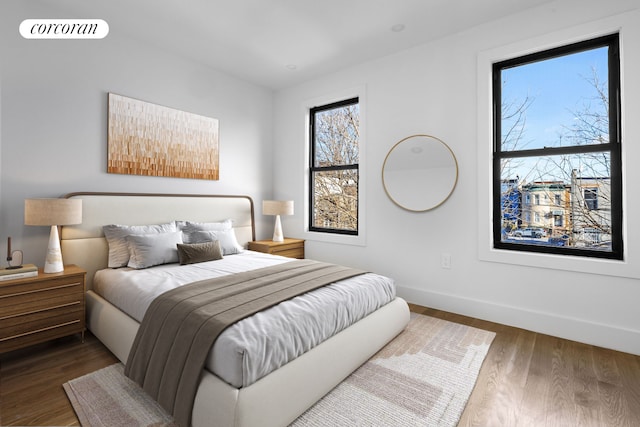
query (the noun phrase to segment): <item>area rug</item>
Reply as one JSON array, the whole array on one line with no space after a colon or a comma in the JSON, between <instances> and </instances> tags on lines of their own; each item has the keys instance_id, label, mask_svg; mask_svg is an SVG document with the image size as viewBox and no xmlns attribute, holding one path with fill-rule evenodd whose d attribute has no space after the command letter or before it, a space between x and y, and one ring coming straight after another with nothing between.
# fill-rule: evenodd
<instances>
[{"instance_id":1,"label":"area rug","mask_svg":"<svg viewBox=\"0 0 640 427\"><path fill-rule=\"evenodd\" d=\"M379 352L290 425L295 427L378 426L429 426L456 427L476 380L495 333L413 313L410 322L406 329ZM63 384L64 388L83 426L175 426L170 416L134 383L124 376L122 364L116 364Z\"/></svg>"}]
</instances>

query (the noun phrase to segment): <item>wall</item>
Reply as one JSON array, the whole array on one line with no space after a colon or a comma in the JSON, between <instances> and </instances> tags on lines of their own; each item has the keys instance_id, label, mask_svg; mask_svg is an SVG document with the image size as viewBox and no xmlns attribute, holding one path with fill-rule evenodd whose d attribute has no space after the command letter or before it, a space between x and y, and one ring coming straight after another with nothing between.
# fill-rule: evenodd
<instances>
[{"instance_id":1,"label":"wall","mask_svg":"<svg viewBox=\"0 0 640 427\"><path fill-rule=\"evenodd\" d=\"M0 20L1 94L0 173L0 242L6 242L6 236L13 236L15 249L24 249L25 262L43 264L49 230L45 227L24 227L23 222L23 199L33 197L56 197L73 191L146 192L209 194L249 194L257 202L271 194L272 91L253 85L148 45L123 37L116 28L110 28L110 34L103 40L25 40L18 34L18 25L25 18L60 17L58 12L36 8L41 2L6 1L2 4ZM111 92L218 119L220 124L220 180L212 181L107 174L107 96ZM4 245L0 257L4 260Z\"/></svg>"},{"instance_id":2,"label":"wall","mask_svg":"<svg viewBox=\"0 0 640 427\"><path fill-rule=\"evenodd\" d=\"M23 19L51 16L35 2L3 0L0 22L0 243L12 235L15 247L25 250L25 262L42 263L49 231L43 227L25 227L22 223L24 197L55 197L71 191L113 191L250 194L258 204L264 197L294 199L297 215L282 218L286 235L307 238L307 256L367 268L396 278L400 294L413 302L640 354L639 280L613 275L586 274L555 268L533 267L480 260L477 212L482 208L477 179L484 177L478 164L480 137L478 131L478 57L488 50L576 27L597 28L600 20L636 7L637 0L563 0L361 66L353 67L300 86L281 91L274 98L271 92L153 47L122 37L113 27L107 39L96 41L38 41L21 39L16 28ZM322 99L355 88L364 93L366 119L365 238L354 245L315 240L304 231L305 138L304 112L309 100ZM220 181L205 181L106 174L108 91L220 119ZM399 209L385 195L379 174L386 153L396 141L415 133L429 133L446 141L457 155L460 171L457 188L445 205L420 215ZM640 80L633 78L640 73L640 36L626 29L623 41L625 141L638 141L640 134L632 122L640 112ZM629 183L640 182L640 172L628 167L626 172L626 218L638 218L640 196L629 190ZM640 231L630 222L626 231L629 262L640 266ZM272 219L257 215L260 237L270 236ZM639 157L631 142L624 153L626 163ZM451 269L440 268L441 253L451 253Z\"/></svg>"},{"instance_id":3,"label":"wall","mask_svg":"<svg viewBox=\"0 0 640 427\"><path fill-rule=\"evenodd\" d=\"M631 119L640 113L640 87L633 81L640 72L640 33L629 22L638 22L637 3L624 0L611 2L562 0L373 62L359 65L305 84L277 92L275 100L275 170L274 181L275 197L292 198L296 204L296 216L283 218L283 227L288 235L307 238L306 252L309 257L348 264L386 274L396 279L399 294L412 302L593 344L640 354L640 317L637 304L640 299L640 280L615 274L587 274L564 268L562 259L547 269L544 258L534 267L508 262L490 261L480 257L484 236L479 231L490 230L490 222L478 223L479 214L489 219L484 187L478 183L487 179L484 152L489 141L479 132L484 103L479 102L483 76L478 64L483 52L514 43L543 37L547 39L573 28L587 38L603 30L601 22L623 22L623 107L625 111L625 160L629 165L639 154L632 144L640 138L640 130ZM352 87L366 87L366 146L367 172L363 185L366 196L366 237L361 245L341 244L320 240L305 231L303 208L306 153L305 106L309 101ZM444 205L425 213L412 213L398 208L386 197L381 181L381 167L388 150L400 139L418 133L431 134L445 141L456 154L459 166L459 180L454 192ZM640 181L640 175L631 167L626 169L627 264L640 265L636 241L640 242L640 227L630 221L639 217L640 195L629 188L629 183ZM451 269L441 268L442 253L451 254Z\"/></svg>"}]
</instances>

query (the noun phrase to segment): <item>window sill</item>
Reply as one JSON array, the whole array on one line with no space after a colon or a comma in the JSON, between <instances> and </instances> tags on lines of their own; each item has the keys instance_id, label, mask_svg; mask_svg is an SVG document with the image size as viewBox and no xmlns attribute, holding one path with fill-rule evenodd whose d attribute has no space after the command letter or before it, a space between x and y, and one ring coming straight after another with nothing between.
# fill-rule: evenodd
<instances>
[{"instance_id":1,"label":"window sill","mask_svg":"<svg viewBox=\"0 0 640 427\"><path fill-rule=\"evenodd\" d=\"M527 252L513 251L501 249L495 249L481 244L479 251L479 259L482 261L516 265L528 267L561 270L583 273L622 277L633 278L640 278L640 267L631 265L628 261L565 255L561 255Z\"/></svg>"},{"instance_id":2,"label":"window sill","mask_svg":"<svg viewBox=\"0 0 640 427\"><path fill-rule=\"evenodd\" d=\"M365 240L364 236L360 235L357 236L333 233L329 233L310 231L305 231L304 236L305 240L348 245L361 246L365 246Z\"/></svg>"}]
</instances>

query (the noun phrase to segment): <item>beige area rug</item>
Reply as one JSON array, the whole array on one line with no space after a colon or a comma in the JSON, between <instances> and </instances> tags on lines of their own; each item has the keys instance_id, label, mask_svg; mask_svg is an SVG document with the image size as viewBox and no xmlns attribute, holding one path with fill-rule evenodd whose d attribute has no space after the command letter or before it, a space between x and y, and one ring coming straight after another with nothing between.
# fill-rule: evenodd
<instances>
[{"instance_id":1,"label":"beige area rug","mask_svg":"<svg viewBox=\"0 0 640 427\"><path fill-rule=\"evenodd\" d=\"M404 331L294 422L291 426L325 426L329 427L344 426L456 426L474 386L480 369L495 333L412 313L411 321ZM122 374L123 364L116 364L63 384L64 388L83 426L174 426L171 418L135 384Z\"/></svg>"}]
</instances>

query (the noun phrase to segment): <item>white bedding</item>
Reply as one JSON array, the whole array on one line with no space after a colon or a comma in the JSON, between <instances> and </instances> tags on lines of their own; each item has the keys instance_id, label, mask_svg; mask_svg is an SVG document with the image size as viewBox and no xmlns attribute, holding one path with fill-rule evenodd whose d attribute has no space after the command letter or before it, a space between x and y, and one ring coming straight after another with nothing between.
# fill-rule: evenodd
<instances>
[{"instance_id":1,"label":"white bedding","mask_svg":"<svg viewBox=\"0 0 640 427\"><path fill-rule=\"evenodd\" d=\"M371 273L338 282L292 299L241 321L226 329L218 338L208 358L206 368L231 385L238 388L245 387L285 364L391 301L395 296L395 285L390 278ZM136 271L129 268L99 270L94 277L93 290L140 323L145 312L154 298L167 290L196 281L288 262L293 259L248 251L236 255L226 256L221 260L189 265L169 264Z\"/></svg>"}]
</instances>

